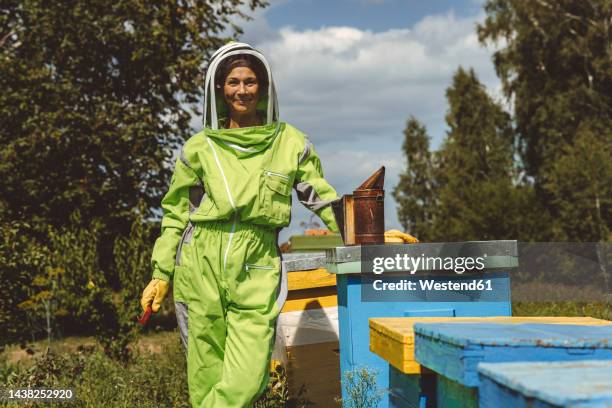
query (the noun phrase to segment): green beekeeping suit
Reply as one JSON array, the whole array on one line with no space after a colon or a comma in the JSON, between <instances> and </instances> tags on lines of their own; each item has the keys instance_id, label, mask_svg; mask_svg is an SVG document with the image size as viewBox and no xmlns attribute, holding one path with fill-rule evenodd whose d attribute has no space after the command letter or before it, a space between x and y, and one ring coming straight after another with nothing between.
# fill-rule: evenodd
<instances>
[{"instance_id":1,"label":"green beekeeping suit","mask_svg":"<svg viewBox=\"0 0 612 408\"><path fill-rule=\"evenodd\" d=\"M278 230L290 223L291 193L295 188L299 200L318 215L331 230L338 231L330 203L337 198L336 192L324 179L319 159L312 145L302 132L279 120L275 88L268 64L264 57L247 44L233 43L219 49L210 62L205 83L205 110L204 130L191 137L184 145L176 162L170 188L163 200L162 232L155 245L152 258L153 278L169 281L173 279L173 288L179 326L187 354L189 391L192 406L205 408L248 407L267 385L269 362L274 340L275 322L286 296L287 285L277 244ZM264 125L244 128L220 129L219 124L228 110L215 91L215 70L228 56L250 54L260 60L268 72L268 90L260 97L261 117L266 119Z\"/></svg>"}]
</instances>

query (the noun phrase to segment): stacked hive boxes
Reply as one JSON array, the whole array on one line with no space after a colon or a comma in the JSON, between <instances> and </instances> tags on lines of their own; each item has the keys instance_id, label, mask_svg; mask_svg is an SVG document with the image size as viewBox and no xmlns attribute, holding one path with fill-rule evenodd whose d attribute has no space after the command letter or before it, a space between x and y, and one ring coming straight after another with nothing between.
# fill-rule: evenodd
<instances>
[{"instance_id":1,"label":"stacked hive boxes","mask_svg":"<svg viewBox=\"0 0 612 408\"><path fill-rule=\"evenodd\" d=\"M496 289L495 298L491 298L489 292L476 290L469 293L455 292L454 297L438 298L433 299L421 293L404 293L402 300L384 301L369 301L363 297L363 288L368 285L368 270L362 270L362 247L339 247L327 251L327 270L337 275L338 299L338 312L340 339L340 366L342 374L359 367L368 367L375 373L378 387L383 390L389 387L388 362L370 351L368 327L368 319L375 317L417 317L440 316L450 317L485 316L509 316L511 312L509 276L509 270L517 266L517 241L500 241L482 242L472 242L441 244L414 244L403 247L416 257L426 254L441 257L478 253L488 253L482 274L492 281ZM467 278L465 276L446 276L444 280L456 281ZM419 270L419 277L427 277L431 271ZM414 383L415 389L426 388L426 384ZM379 407L387 407L389 402L385 398ZM347 398L347 391L343 388L343 398ZM437 275L431 279L438 279Z\"/></svg>"},{"instance_id":2,"label":"stacked hive boxes","mask_svg":"<svg viewBox=\"0 0 612 408\"><path fill-rule=\"evenodd\" d=\"M283 254L283 263L288 275L288 296L278 320L276 348L272 358L284 363L288 369L290 393L297 396L303 386L308 400L320 406L335 406L334 400L340 393L340 376L338 350L338 327L336 277L326 271L324 249L341 245L341 238L337 235L305 235L291 237L291 253Z\"/></svg>"},{"instance_id":3,"label":"stacked hive boxes","mask_svg":"<svg viewBox=\"0 0 612 408\"><path fill-rule=\"evenodd\" d=\"M479 362L538 361L612 359L612 322L589 318L537 317L496 317L492 318L437 318L421 319L407 318L389 319L379 318L370 320L370 332L371 350L389 362L390 391L389 402L394 407L429 406L452 407L491 406L515 406L511 405L496 405L490 402L501 395L501 391L495 393L492 382L488 381L488 398L479 400ZM489 369L480 375L486 377L494 371L489 364ZM508 381L498 387L508 386ZM494 378L503 378L503 373ZM611 380L607 384L612 387Z\"/></svg>"}]
</instances>

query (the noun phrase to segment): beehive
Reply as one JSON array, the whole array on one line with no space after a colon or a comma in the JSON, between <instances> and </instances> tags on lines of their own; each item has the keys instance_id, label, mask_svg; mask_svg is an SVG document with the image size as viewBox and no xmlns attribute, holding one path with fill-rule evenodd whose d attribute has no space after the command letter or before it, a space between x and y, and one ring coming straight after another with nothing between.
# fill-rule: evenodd
<instances>
[{"instance_id":1,"label":"beehive","mask_svg":"<svg viewBox=\"0 0 612 408\"><path fill-rule=\"evenodd\" d=\"M582 325L596 326L601 325L612 325L610 321L586 317L517 317L501 316L499 317L463 317L403 318L375 318L369 319L370 337L370 350L386 360L404 374L418 374L422 371L420 364L415 360L414 337L414 323L456 323L460 322L467 323L496 323L513 324L536 323Z\"/></svg>"},{"instance_id":2,"label":"beehive","mask_svg":"<svg viewBox=\"0 0 612 408\"><path fill-rule=\"evenodd\" d=\"M419 406L423 403L434 407L438 398L450 406L477 405L477 388L467 388L442 376L438 376L432 371L421 366L415 359L414 327L415 323L494 323L516 324L533 323L591 325L612 325L612 322L588 317L505 317L459 318L374 318L369 320L370 334L370 350L389 362L389 387L390 391L389 404L392 407Z\"/></svg>"},{"instance_id":3,"label":"beehive","mask_svg":"<svg viewBox=\"0 0 612 408\"><path fill-rule=\"evenodd\" d=\"M508 407L525 408L535 406L543 408L551 408L560 406L569 407L607 407L612 406L612 365L611 361L587 360L568 362L530 362L508 363L481 363L478 368L480 377L479 396L481 407Z\"/></svg>"},{"instance_id":4,"label":"beehive","mask_svg":"<svg viewBox=\"0 0 612 408\"><path fill-rule=\"evenodd\" d=\"M507 316L511 314L509 271L518 266L517 241L477 241L472 242L436 243L425 243L406 245L385 245L390 251L405 254L412 257L431 256L439 257L458 256L473 256L480 253L488 254L480 278L490 280L495 291L476 290L469 293L462 291L446 291L437 295L418 293L402 293L400 299L383 299L379 301L367 299L363 292L372 278L372 269L368 271L367 254L368 248L381 246L364 246L340 247L326 251L326 270L337 275L338 301L338 314L340 334L340 368L342 373L361 367L367 367L376 374L377 387L382 390L389 388L388 363L370 350L368 319L378 317L400 317ZM476 276L467 274L442 277L434 270L418 269L414 279L442 279L456 282ZM388 402L386 398L381 402L380 407L388 407ZM343 397L347 398L346 390L343 389Z\"/></svg>"},{"instance_id":5,"label":"beehive","mask_svg":"<svg viewBox=\"0 0 612 408\"><path fill-rule=\"evenodd\" d=\"M523 361L547 361L612 360L612 325L538 324L460 323L418 323L414 325L415 341L415 357L419 363L436 372L436 396L438 404L445 407L478 407L478 392L479 380L477 368L480 363L514 362Z\"/></svg>"}]
</instances>

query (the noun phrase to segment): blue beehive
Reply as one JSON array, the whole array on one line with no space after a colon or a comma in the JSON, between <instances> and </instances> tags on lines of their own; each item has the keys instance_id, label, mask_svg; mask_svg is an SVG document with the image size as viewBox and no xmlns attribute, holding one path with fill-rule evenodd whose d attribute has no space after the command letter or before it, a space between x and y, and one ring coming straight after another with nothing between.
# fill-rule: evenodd
<instances>
[{"instance_id":1,"label":"blue beehive","mask_svg":"<svg viewBox=\"0 0 612 408\"><path fill-rule=\"evenodd\" d=\"M555 362L483 363L478 366L480 377L479 395L480 401L480 407L532 407L551 408L560 406L567 407L595 408L600 407L612 407L612 361L590 360L582 360L570 362Z\"/></svg>"},{"instance_id":2,"label":"blue beehive","mask_svg":"<svg viewBox=\"0 0 612 408\"><path fill-rule=\"evenodd\" d=\"M522 361L560 361L593 360L597 359L612 360L612 326L593 326L538 324L509 325L505 324L433 323L429 324L414 324L416 361L437 373L437 400L443 407L463 406L475 406L478 402L476 388L480 384L477 369L479 363L511 362Z\"/></svg>"},{"instance_id":3,"label":"blue beehive","mask_svg":"<svg viewBox=\"0 0 612 408\"><path fill-rule=\"evenodd\" d=\"M427 296L406 294L401 300L389 301L365 301L362 297L362 284L367 284L367 271L362 271L359 247L343 247L327 251L327 268L329 272L337 274L339 332L340 336L340 363L341 373L360 367L366 367L377 372L377 387L385 391L389 386L389 371L387 361L369 351L369 326L368 319L372 317L447 317L460 316L464 317L507 316L511 315L509 269L518 266L516 241L481 242L418 244L404 246L416 256L434 253L438 256L457 256L463 253L487 253L492 256L487 259L485 273L493 283L495 290L495 299L484 292L468 295L458 292L449 292L442 296ZM389 399L385 396L379 406L384 408L389 406ZM418 271L417 277L425 278L430 271ZM444 279L458 280L467 279L467 276L458 276ZM343 398L347 397L344 387L342 393Z\"/></svg>"}]
</instances>

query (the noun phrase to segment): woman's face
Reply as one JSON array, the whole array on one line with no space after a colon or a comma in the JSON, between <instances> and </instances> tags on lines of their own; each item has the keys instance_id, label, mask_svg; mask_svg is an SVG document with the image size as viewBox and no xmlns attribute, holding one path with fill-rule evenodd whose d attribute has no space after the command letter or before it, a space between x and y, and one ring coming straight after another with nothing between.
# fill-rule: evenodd
<instances>
[{"instance_id":1,"label":"woman's face","mask_svg":"<svg viewBox=\"0 0 612 408\"><path fill-rule=\"evenodd\" d=\"M255 114L257 104L259 97L259 84L255 73L249 67L236 67L227 75L224 85L224 97L232 115L246 115Z\"/></svg>"}]
</instances>

